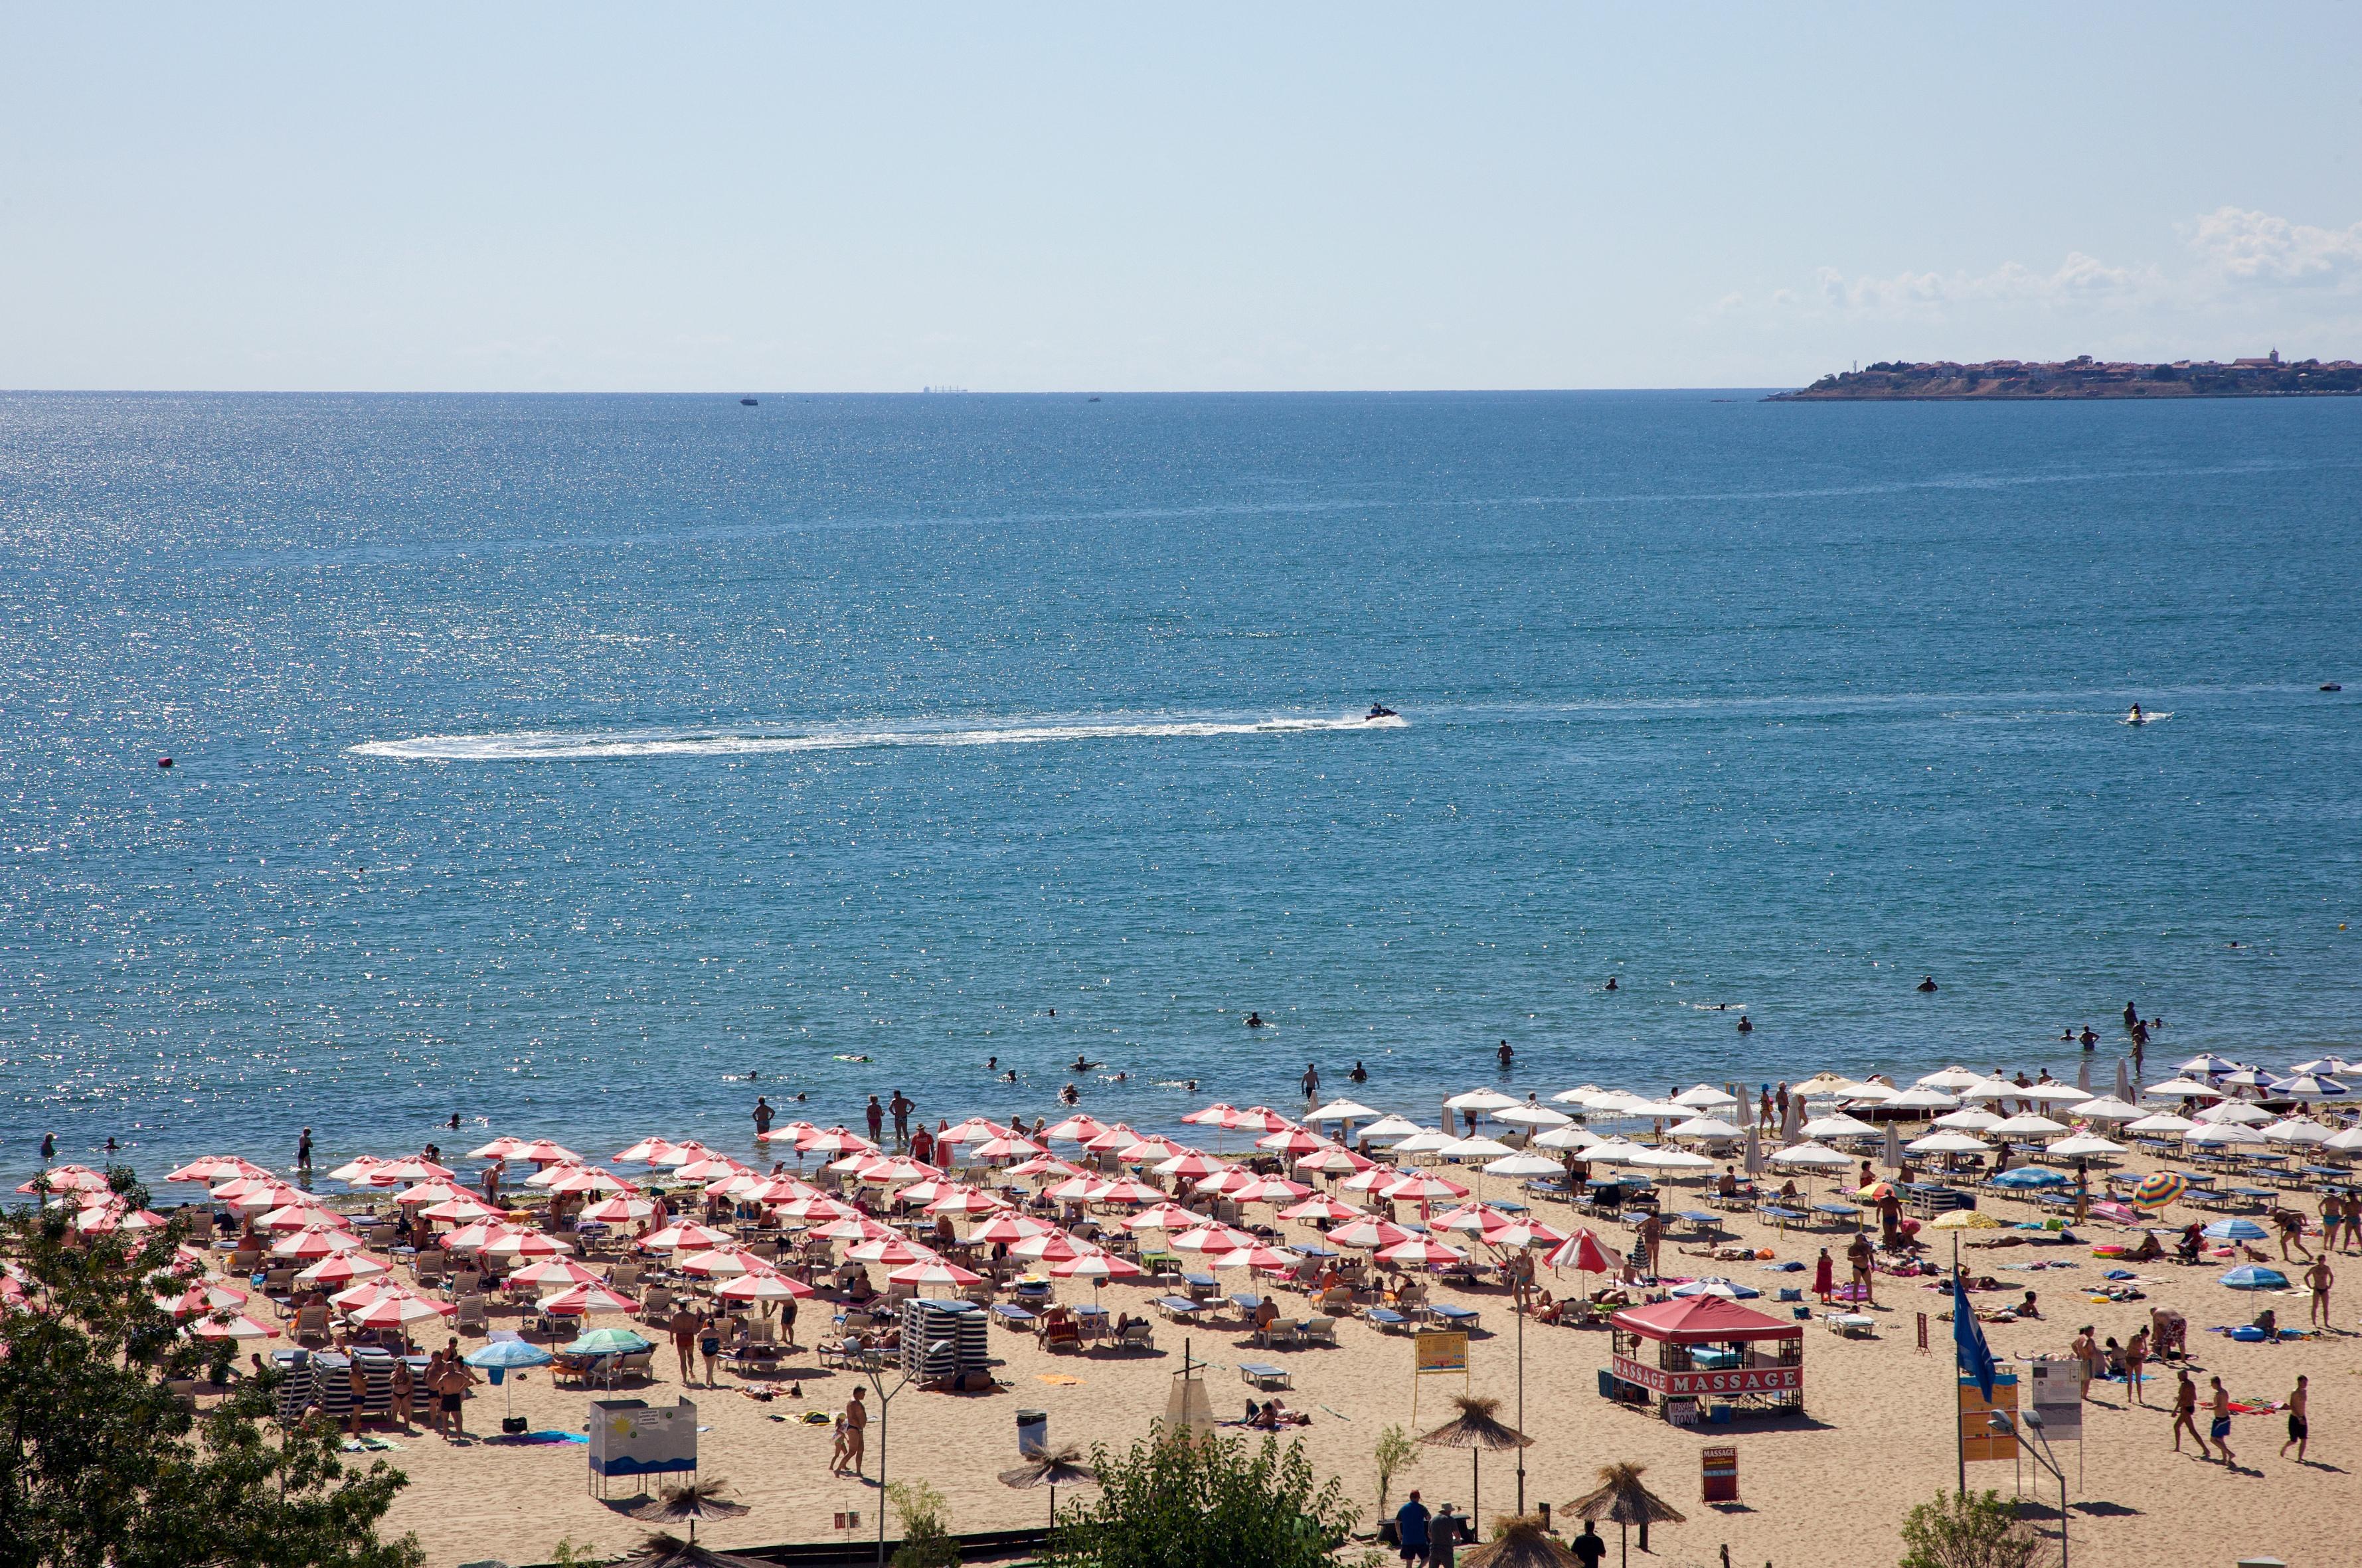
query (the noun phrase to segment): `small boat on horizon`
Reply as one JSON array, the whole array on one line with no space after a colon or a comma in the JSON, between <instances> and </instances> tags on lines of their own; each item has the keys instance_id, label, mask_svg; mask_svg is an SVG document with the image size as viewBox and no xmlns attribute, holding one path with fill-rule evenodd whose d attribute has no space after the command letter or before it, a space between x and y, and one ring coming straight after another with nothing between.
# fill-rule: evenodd
<instances>
[{"instance_id":1,"label":"small boat on horizon","mask_svg":"<svg viewBox=\"0 0 2362 1568\"><path fill-rule=\"evenodd\" d=\"M738 400L742 406L750 407L758 406L758 400L753 397L743 397Z\"/></svg>"}]
</instances>

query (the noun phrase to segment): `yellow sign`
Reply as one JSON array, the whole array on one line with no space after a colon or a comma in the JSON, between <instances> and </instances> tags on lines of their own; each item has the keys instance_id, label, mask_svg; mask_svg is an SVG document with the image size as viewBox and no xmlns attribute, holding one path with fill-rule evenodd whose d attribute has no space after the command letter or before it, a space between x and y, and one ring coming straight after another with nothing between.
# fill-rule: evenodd
<instances>
[{"instance_id":1,"label":"yellow sign","mask_svg":"<svg viewBox=\"0 0 2362 1568\"><path fill-rule=\"evenodd\" d=\"M1997 1410L2011 1416L2014 1421L2017 1409L2017 1380L2014 1375L2005 1373L1996 1376L1992 1400L1985 1401L1974 1379L1964 1375L1959 1381L1959 1413L1962 1455L1969 1462L1992 1460L2014 1461L2017 1457L2017 1441L2014 1432L1994 1431L1990 1415Z\"/></svg>"},{"instance_id":2,"label":"yellow sign","mask_svg":"<svg viewBox=\"0 0 2362 1568\"><path fill-rule=\"evenodd\" d=\"M1440 1332L1418 1334L1414 1341L1416 1376L1440 1374L1465 1376L1468 1370L1468 1335L1462 1332Z\"/></svg>"}]
</instances>

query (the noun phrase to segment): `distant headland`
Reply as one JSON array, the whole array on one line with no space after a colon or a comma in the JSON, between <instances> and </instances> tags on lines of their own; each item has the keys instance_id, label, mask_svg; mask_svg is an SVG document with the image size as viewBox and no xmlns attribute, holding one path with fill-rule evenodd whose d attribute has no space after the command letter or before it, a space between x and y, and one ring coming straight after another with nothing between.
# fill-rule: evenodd
<instances>
[{"instance_id":1,"label":"distant headland","mask_svg":"<svg viewBox=\"0 0 2362 1568\"><path fill-rule=\"evenodd\" d=\"M1948 362L1883 362L1824 377L1802 389L1774 395L1766 400L2104 399L2339 395L2362 394L2362 365L2347 359L2284 361L2276 348L2268 356L2221 362L2188 360L2154 364L2097 361L2088 355L2058 363L1996 360L1975 364Z\"/></svg>"}]
</instances>

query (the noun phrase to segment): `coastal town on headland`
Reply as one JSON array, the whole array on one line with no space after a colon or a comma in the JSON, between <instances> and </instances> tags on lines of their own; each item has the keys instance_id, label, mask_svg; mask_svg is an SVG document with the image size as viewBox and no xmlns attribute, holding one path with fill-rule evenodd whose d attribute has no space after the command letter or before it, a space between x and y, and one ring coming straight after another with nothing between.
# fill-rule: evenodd
<instances>
[{"instance_id":1,"label":"coastal town on headland","mask_svg":"<svg viewBox=\"0 0 2362 1568\"><path fill-rule=\"evenodd\" d=\"M2362 364L2349 359L2289 361L2275 348L2263 357L2239 357L2227 363L2196 360L2154 363L2100 361L2088 355L2056 363L2003 359L1978 363L1890 361L1827 375L1802 389L1776 394L1765 400L2061 399L2098 399L2347 395L2362 394Z\"/></svg>"}]
</instances>

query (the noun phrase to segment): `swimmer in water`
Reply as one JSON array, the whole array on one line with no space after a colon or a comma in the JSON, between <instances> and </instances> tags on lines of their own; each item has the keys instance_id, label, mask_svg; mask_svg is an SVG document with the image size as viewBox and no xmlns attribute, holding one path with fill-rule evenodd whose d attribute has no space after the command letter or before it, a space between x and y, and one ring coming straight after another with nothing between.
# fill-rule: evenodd
<instances>
[{"instance_id":1,"label":"swimmer in water","mask_svg":"<svg viewBox=\"0 0 2362 1568\"><path fill-rule=\"evenodd\" d=\"M1265 1026L1264 1022L1260 1018L1259 1012L1251 1011L1244 1022L1245 1026L1251 1028L1258 1028Z\"/></svg>"},{"instance_id":2,"label":"swimmer in water","mask_svg":"<svg viewBox=\"0 0 2362 1568\"><path fill-rule=\"evenodd\" d=\"M1070 1080L1061 1091L1060 1097L1062 1102L1069 1106L1078 1103L1080 1097L1078 1088Z\"/></svg>"},{"instance_id":3,"label":"swimmer in water","mask_svg":"<svg viewBox=\"0 0 2362 1568\"><path fill-rule=\"evenodd\" d=\"M988 1071L997 1070L998 1055L988 1057L987 1067Z\"/></svg>"},{"instance_id":4,"label":"swimmer in water","mask_svg":"<svg viewBox=\"0 0 2362 1568\"><path fill-rule=\"evenodd\" d=\"M1743 1012L1736 1026L1738 1033L1746 1034L1753 1032L1754 1026L1749 1017Z\"/></svg>"},{"instance_id":5,"label":"swimmer in water","mask_svg":"<svg viewBox=\"0 0 2362 1568\"><path fill-rule=\"evenodd\" d=\"M1079 1054L1071 1067L1071 1070L1081 1071L1088 1071L1103 1064L1087 1059L1084 1056Z\"/></svg>"},{"instance_id":6,"label":"swimmer in water","mask_svg":"<svg viewBox=\"0 0 2362 1568\"><path fill-rule=\"evenodd\" d=\"M1367 1070L1358 1058L1348 1075L1349 1080L1357 1083L1366 1082L1369 1076Z\"/></svg>"},{"instance_id":7,"label":"swimmer in water","mask_svg":"<svg viewBox=\"0 0 2362 1568\"><path fill-rule=\"evenodd\" d=\"M1001 1074L1001 1080L1006 1082L1014 1083L1018 1080L1018 1073L1013 1069L1008 1069Z\"/></svg>"},{"instance_id":8,"label":"swimmer in water","mask_svg":"<svg viewBox=\"0 0 2362 1568\"><path fill-rule=\"evenodd\" d=\"M1619 990L1618 981L1617 976L1611 975L1606 979L1604 989L1610 992Z\"/></svg>"},{"instance_id":9,"label":"swimmer in water","mask_svg":"<svg viewBox=\"0 0 2362 1568\"><path fill-rule=\"evenodd\" d=\"M1513 1048L1505 1038L1500 1042L1496 1054L1501 1069L1505 1072L1510 1069L1514 1055Z\"/></svg>"},{"instance_id":10,"label":"swimmer in water","mask_svg":"<svg viewBox=\"0 0 2362 1568\"><path fill-rule=\"evenodd\" d=\"M1922 993L1934 992L1939 989L1931 975L1925 977L1915 989Z\"/></svg>"},{"instance_id":11,"label":"swimmer in water","mask_svg":"<svg viewBox=\"0 0 2362 1568\"><path fill-rule=\"evenodd\" d=\"M1119 1083L1128 1081L1129 1074L1125 1071L1119 1071L1112 1076L1112 1080Z\"/></svg>"},{"instance_id":12,"label":"swimmer in water","mask_svg":"<svg viewBox=\"0 0 2362 1568\"><path fill-rule=\"evenodd\" d=\"M2136 701L2131 707L2126 721L2131 724L2139 725L2146 722L2142 708Z\"/></svg>"}]
</instances>

